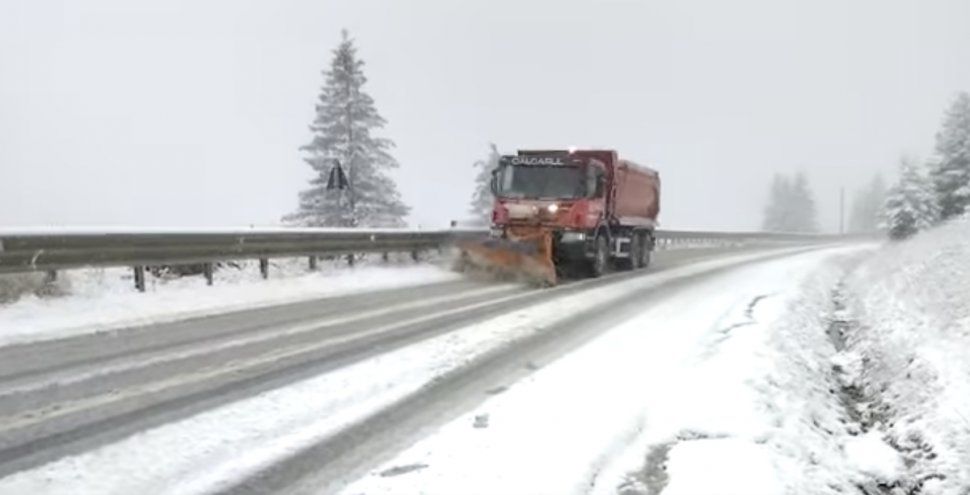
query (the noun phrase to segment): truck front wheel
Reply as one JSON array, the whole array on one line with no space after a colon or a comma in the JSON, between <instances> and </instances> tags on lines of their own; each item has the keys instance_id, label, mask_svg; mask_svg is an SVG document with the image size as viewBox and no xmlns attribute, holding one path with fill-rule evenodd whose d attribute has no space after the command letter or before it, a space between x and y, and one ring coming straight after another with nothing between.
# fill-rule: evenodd
<instances>
[{"instance_id":1,"label":"truck front wheel","mask_svg":"<svg viewBox=\"0 0 970 495\"><path fill-rule=\"evenodd\" d=\"M590 265L590 272L593 277L600 277L608 272L609 258L609 248L606 236L602 235L598 235L595 241L595 249L594 256Z\"/></svg>"}]
</instances>

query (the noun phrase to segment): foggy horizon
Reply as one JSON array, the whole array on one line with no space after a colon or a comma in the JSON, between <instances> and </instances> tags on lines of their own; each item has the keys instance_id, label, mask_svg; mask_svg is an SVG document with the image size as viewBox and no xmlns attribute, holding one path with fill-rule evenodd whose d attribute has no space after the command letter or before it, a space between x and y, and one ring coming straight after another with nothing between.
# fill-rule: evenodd
<instances>
[{"instance_id":1,"label":"foggy horizon","mask_svg":"<svg viewBox=\"0 0 970 495\"><path fill-rule=\"evenodd\" d=\"M891 181L901 154L929 159L944 110L956 92L970 88L970 33L962 25L970 16L970 4L958 0L876 2L795 1L689 2L452 2L438 0L417 2L142 2L4 2L0 7L0 226L58 225L216 226L273 225L294 209L311 173L298 148L311 140L309 126L325 71L344 27L354 39L368 80L365 87L388 124L379 135L393 140L400 168L393 173L405 202L411 206L410 226L432 228L466 218L477 160L485 158L491 141L504 153L533 148L603 147L658 170L663 181L660 226L675 229L752 230L759 227L773 174L805 171L812 186L822 231L837 231L839 189L845 187L847 211L854 192L880 173Z\"/></svg>"}]
</instances>

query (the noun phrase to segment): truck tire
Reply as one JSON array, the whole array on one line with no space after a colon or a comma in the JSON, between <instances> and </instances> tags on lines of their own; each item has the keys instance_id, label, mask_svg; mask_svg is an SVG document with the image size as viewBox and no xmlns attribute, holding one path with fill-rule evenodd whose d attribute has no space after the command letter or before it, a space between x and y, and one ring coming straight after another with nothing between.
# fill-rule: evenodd
<instances>
[{"instance_id":1,"label":"truck tire","mask_svg":"<svg viewBox=\"0 0 970 495\"><path fill-rule=\"evenodd\" d=\"M640 268L641 251L643 247L640 233L633 233L630 238L629 251L629 256L626 258L618 258L616 261L616 266L623 270L635 270Z\"/></svg>"},{"instance_id":2,"label":"truck tire","mask_svg":"<svg viewBox=\"0 0 970 495\"><path fill-rule=\"evenodd\" d=\"M595 247L594 256L590 263L590 275L593 277L599 277L608 273L610 261L609 256L609 247L607 239L605 235L598 235L595 241Z\"/></svg>"},{"instance_id":3,"label":"truck tire","mask_svg":"<svg viewBox=\"0 0 970 495\"><path fill-rule=\"evenodd\" d=\"M648 268L652 259L652 253L653 243L650 234L645 233L636 237L640 238L640 252L638 255L638 268Z\"/></svg>"}]
</instances>

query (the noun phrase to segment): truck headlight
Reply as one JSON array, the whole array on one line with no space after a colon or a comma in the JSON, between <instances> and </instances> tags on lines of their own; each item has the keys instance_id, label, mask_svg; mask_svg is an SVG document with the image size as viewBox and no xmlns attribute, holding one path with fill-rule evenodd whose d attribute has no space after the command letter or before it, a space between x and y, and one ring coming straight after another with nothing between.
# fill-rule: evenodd
<instances>
[{"instance_id":1,"label":"truck headlight","mask_svg":"<svg viewBox=\"0 0 970 495\"><path fill-rule=\"evenodd\" d=\"M564 242L583 242L586 238L586 234L583 232L568 232L562 232L561 241Z\"/></svg>"},{"instance_id":2,"label":"truck headlight","mask_svg":"<svg viewBox=\"0 0 970 495\"><path fill-rule=\"evenodd\" d=\"M557 212L559 208L558 204L553 203L553 204L548 205L547 210L548 212L553 214Z\"/></svg>"}]
</instances>

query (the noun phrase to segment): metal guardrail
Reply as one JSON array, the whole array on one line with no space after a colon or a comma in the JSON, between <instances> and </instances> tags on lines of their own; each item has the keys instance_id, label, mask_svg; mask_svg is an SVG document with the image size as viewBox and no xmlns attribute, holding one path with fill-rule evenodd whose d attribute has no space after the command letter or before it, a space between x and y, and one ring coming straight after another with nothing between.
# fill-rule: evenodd
<instances>
[{"instance_id":1,"label":"metal guardrail","mask_svg":"<svg viewBox=\"0 0 970 495\"><path fill-rule=\"evenodd\" d=\"M201 264L208 282L212 284L212 262L258 258L263 276L268 276L268 258L308 256L310 269L315 269L317 257L373 253L408 252L417 259L418 252L440 248L457 240L487 236L485 229L453 229L429 231L396 229L281 229L255 230L161 231L35 231L0 233L0 274L39 271L47 272L54 279L58 270L86 267L128 266L134 267L136 288L144 290L144 271L147 266ZM750 242L815 242L839 239L839 236L771 233L674 231L666 230L656 232L659 248L685 243L708 244Z\"/></svg>"},{"instance_id":2,"label":"metal guardrail","mask_svg":"<svg viewBox=\"0 0 970 495\"><path fill-rule=\"evenodd\" d=\"M317 257L373 253L410 252L416 259L419 252L437 248L461 238L479 237L485 233L480 230L452 230L429 231L382 229L367 230L349 229L268 229L262 230L103 232L84 231L0 233L0 274L43 271L54 279L58 270L87 267L130 266L134 268L136 288L143 291L145 287L145 268L149 266L200 264L208 282L212 284L212 261L258 259L263 277L268 277L269 258L308 256L310 269L315 269Z\"/></svg>"},{"instance_id":3,"label":"metal guardrail","mask_svg":"<svg viewBox=\"0 0 970 495\"><path fill-rule=\"evenodd\" d=\"M655 234L658 247L662 248L685 244L714 245L749 243L813 243L870 238L870 234L815 234L793 233L757 232L725 232L658 230Z\"/></svg>"}]
</instances>

